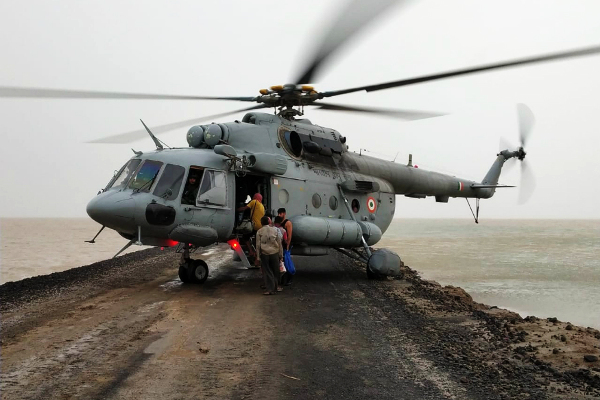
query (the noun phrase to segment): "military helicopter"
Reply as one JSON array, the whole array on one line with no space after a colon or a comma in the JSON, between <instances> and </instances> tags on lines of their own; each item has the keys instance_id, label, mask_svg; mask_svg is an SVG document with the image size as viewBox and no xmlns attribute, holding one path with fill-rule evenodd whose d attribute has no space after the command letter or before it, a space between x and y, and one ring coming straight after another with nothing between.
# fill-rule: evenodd
<instances>
[{"instance_id":1,"label":"military helicopter","mask_svg":"<svg viewBox=\"0 0 600 400\"><path fill-rule=\"evenodd\" d=\"M320 126L303 117L306 106L335 111L345 111L397 117L406 120L436 117L440 114L430 112L359 107L327 102L328 98L361 91L371 92L504 68L600 53L600 46L515 60L383 83L331 91L318 91L310 84L326 59L356 32L387 10L395 2L387 1L370 4L367 12L349 22L344 16L358 12L367 2L353 1L333 25L312 58L293 83L261 89L258 96L220 97L106 92L14 87L0 87L1 97L202 100L237 101L258 104L226 113L150 128L100 139L95 142L122 143L139 139L141 135L149 135L156 147L154 151L136 152L87 206L89 216L103 226L90 243L95 240L105 227L113 229L129 241L120 252L133 244L167 247L177 246L183 255L178 274L184 283L202 283L208 278L208 266L204 261L192 258L193 251L219 242L228 243L246 266L250 267L235 230L240 217L235 210L256 192L262 194L265 208L273 213L280 207L286 208L294 227L292 254L308 256L326 255L332 249L365 262L368 277L398 274L400 257L386 248L372 251L370 247L378 242L392 221L395 210L396 195L418 198L434 197L437 202L447 203L450 198L474 199L477 205L473 215L478 222L479 200L491 198L498 188L511 187L499 184L502 167L509 159L526 160L525 145L533 124L533 114L525 105L518 105L521 141L519 148L505 148L497 154L489 170L479 182L416 168L409 159L407 164L401 164L350 151L345 137L334 129ZM191 126L186 135L188 148L169 148L155 135L173 129L246 111L241 120ZM196 190L197 194L190 200L185 194ZM274 114L257 111L273 108Z\"/></svg>"}]
</instances>

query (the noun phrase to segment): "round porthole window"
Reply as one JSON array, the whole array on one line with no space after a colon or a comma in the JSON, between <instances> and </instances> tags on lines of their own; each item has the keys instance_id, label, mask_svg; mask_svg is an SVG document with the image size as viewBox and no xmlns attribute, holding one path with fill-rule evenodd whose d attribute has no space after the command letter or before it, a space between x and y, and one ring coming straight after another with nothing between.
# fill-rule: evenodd
<instances>
[{"instance_id":1,"label":"round porthole window","mask_svg":"<svg viewBox=\"0 0 600 400\"><path fill-rule=\"evenodd\" d=\"M312 197L312 204L314 208L318 208L320 207L322 203L321 198L319 195L320 194L315 193Z\"/></svg>"},{"instance_id":2,"label":"round porthole window","mask_svg":"<svg viewBox=\"0 0 600 400\"><path fill-rule=\"evenodd\" d=\"M285 189L281 189L279 192L278 196L280 204L284 205L288 203L289 199L289 192Z\"/></svg>"},{"instance_id":3,"label":"round porthole window","mask_svg":"<svg viewBox=\"0 0 600 400\"><path fill-rule=\"evenodd\" d=\"M354 213L358 213L360 210L360 204L358 200L357 199L353 199L351 203L351 206Z\"/></svg>"},{"instance_id":4,"label":"round porthole window","mask_svg":"<svg viewBox=\"0 0 600 400\"><path fill-rule=\"evenodd\" d=\"M329 205L332 210L336 210L338 206L338 200L335 196L331 196L329 200Z\"/></svg>"}]
</instances>

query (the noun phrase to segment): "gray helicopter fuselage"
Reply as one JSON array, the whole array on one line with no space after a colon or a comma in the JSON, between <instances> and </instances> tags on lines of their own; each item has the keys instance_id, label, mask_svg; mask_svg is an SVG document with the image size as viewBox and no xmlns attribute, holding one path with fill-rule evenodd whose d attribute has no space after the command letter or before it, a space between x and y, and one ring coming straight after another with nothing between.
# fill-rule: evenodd
<instances>
[{"instance_id":1,"label":"gray helicopter fuselage","mask_svg":"<svg viewBox=\"0 0 600 400\"><path fill-rule=\"evenodd\" d=\"M114 229L130 240L138 237L145 245L170 246L178 242L187 242L200 246L231 240L239 217L236 211L247 197L259 191L263 194L265 209L276 215L277 208L286 208L288 218L295 222L294 243L317 242L330 246L357 247L361 235L368 235L368 245L376 243L389 226L395 213L395 195L421 198L433 195L438 202L447 202L450 197L492 197L494 188L471 188L479 183L350 152L339 132L313 124L306 120L288 120L276 115L250 112L240 121L191 128L188 134L189 148L165 149L136 154L111 181L107 187L88 203L88 214L99 223ZM194 204L183 204L182 200L189 175L202 173L202 183ZM504 158L499 157L486 178L489 184L496 184ZM235 154L223 153L218 146L231 146Z\"/></svg>"}]
</instances>

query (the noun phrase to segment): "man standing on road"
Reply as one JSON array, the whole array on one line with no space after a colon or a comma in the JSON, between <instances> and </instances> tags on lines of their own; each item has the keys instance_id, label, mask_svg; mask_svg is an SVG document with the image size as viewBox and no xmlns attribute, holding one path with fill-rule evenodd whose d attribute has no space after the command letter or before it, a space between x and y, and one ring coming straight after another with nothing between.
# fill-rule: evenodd
<instances>
[{"instance_id":1,"label":"man standing on road","mask_svg":"<svg viewBox=\"0 0 600 400\"><path fill-rule=\"evenodd\" d=\"M284 208L279 208L278 211L278 216L282 218L283 222L281 224L282 228L283 227L287 233L287 240L285 245L285 249L290 250L292 234L292 222L287 219L286 218L286 209Z\"/></svg>"},{"instance_id":2,"label":"man standing on road","mask_svg":"<svg viewBox=\"0 0 600 400\"><path fill-rule=\"evenodd\" d=\"M285 251L289 252L291 249L292 229L293 231L292 222L286 218L286 208L278 208L278 217L282 219L281 226L287 233L287 237L283 246ZM283 285L288 286L292 284L293 278L293 274L286 272L283 276Z\"/></svg>"},{"instance_id":3,"label":"man standing on road","mask_svg":"<svg viewBox=\"0 0 600 400\"><path fill-rule=\"evenodd\" d=\"M282 244L278 237L279 230L277 228L270 226L271 220L264 215L261 220L261 227L258 231L256 237L256 248L258 257L261 261L264 285L265 289L264 295L271 295L284 290L279 286L280 274L280 263L283 259L283 249Z\"/></svg>"}]
</instances>

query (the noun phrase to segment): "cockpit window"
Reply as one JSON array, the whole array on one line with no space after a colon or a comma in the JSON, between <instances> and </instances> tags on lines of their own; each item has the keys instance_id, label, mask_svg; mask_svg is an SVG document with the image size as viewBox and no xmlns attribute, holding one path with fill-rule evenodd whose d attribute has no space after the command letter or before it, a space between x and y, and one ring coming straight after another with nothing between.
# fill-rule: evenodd
<instances>
[{"instance_id":1,"label":"cockpit window","mask_svg":"<svg viewBox=\"0 0 600 400\"><path fill-rule=\"evenodd\" d=\"M154 190L153 194L156 196L165 198L167 200L173 200L178 196L185 172L184 168L180 166L169 164L167 164L163 173Z\"/></svg>"},{"instance_id":2,"label":"cockpit window","mask_svg":"<svg viewBox=\"0 0 600 400\"><path fill-rule=\"evenodd\" d=\"M140 191L149 192L151 187L155 180L160 170L163 163L158 161L146 160L142 165L138 171L136 175L129 184L129 188Z\"/></svg>"},{"instance_id":3,"label":"cockpit window","mask_svg":"<svg viewBox=\"0 0 600 400\"><path fill-rule=\"evenodd\" d=\"M141 161L140 159L132 159L125 164L119 172L107 186L105 190L112 188L119 189L126 187L127 184L132 175L139 165Z\"/></svg>"},{"instance_id":4,"label":"cockpit window","mask_svg":"<svg viewBox=\"0 0 600 400\"><path fill-rule=\"evenodd\" d=\"M222 171L206 170L201 183L197 200L197 205L215 205L222 206L226 205L226 174Z\"/></svg>"}]
</instances>

